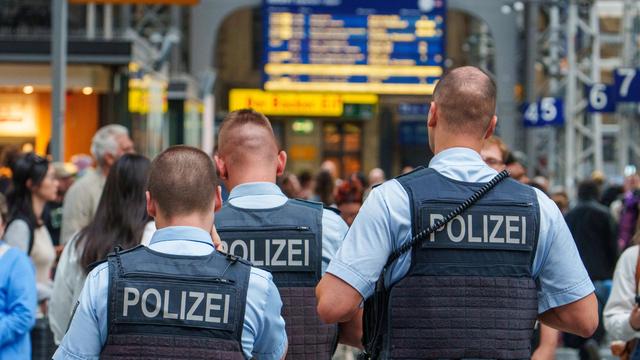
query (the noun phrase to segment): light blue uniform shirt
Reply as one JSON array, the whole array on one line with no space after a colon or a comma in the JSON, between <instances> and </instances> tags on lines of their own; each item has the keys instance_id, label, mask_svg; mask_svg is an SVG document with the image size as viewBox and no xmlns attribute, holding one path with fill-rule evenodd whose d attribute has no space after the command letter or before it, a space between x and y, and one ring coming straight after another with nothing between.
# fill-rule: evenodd
<instances>
[{"instance_id":1,"label":"light blue uniform shirt","mask_svg":"<svg viewBox=\"0 0 640 360\"><path fill-rule=\"evenodd\" d=\"M283 205L288 199L276 184L265 182L254 182L238 185L232 189L228 201L232 205L238 208L253 209L263 209L274 208ZM325 272L329 263L334 257L344 238L348 230L347 224L343 221L341 217L331 210L323 209L322 222L322 272Z\"/></svg>"},{"instance_id":2,"label":"light blue uniform shirt","mask_svg":"<svg viewBox=\"0 0 640 360\"><path fill-rule=\"evenodd\" d=\"M354 287L365 299L373 294L375 284L390 254L412 238L410 203L409 195L395 178L373 189L363 205L336 256L326 270ZM540 224L539 241L532 268L532 273L538 285L538 312L542 313L549 309L577 301L593 292L594 288L581 260L574 241L561 213L553 201L536 188L540 209ZM488 182L498 173L486 165L478 153L468 148L452 148L441 152L432 159L429 166L450 179L468 182ZM408 272L411 259L409 251L391 265L385 279L387 287L401 280Z\"/></svg>"},{"instance_id":3,"label":"light blue uniform shirt","mask_svg":"<svg viewBox=\"0 0 640 360\"><path fill-rule=\"evenodd\" d=\"M281 316L282 301L269 273L252 266L249 280L242 337L242 347L246 358L255 357L261 359L281 359L287 347L287 339L284 320ZM55 359L98 359L107 337L107 309L109 274L107 263L103 263L90 272L80 296L78 306L69 328L53 358ZM177 226L156 230L150 242L149 248L166 254L200 256L209 254L214 250L210 234L198 228Z\"/></svg>"}]
</instances>

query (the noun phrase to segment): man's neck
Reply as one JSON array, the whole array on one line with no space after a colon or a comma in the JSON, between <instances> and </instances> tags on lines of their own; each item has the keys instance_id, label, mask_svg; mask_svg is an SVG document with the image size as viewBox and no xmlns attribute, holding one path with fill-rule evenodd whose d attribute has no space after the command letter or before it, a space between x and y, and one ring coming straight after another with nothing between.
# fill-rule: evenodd
<instances>
[{"instance_id":1,"label":"man's neck","mask_svg":"<svg viewBox=\"0 0 640 360\"><path fill-rule=\"evenodd\" d=\"M157 215L155 219L155 224L157 229L168 228L166 227L182 226L193 227L198 228L210 233L213 226L213 211L208 217L202 214L195 214L175 216L170 218L161 215Z\"/></svg>"},{"instance_id":2,"label":"man's neck","mask_svg":"<svg viewBox=\"0 0 640 360\"><path fill-rule=\"evenodd\" d=\"M444 136L437 137L434 146L433 151L435 155L445 150L458 147L459 148L468 148L478 153L481 151L483 144L483 140L479 139L476 137L460 134L447 134Z\"/></svg>"},{"instance_id":3,"label":"man's neck","mask_svg":"<svg viewBox=\"0 0 640 360\"><path fill-rule=\"evenodd\" d=\"M225 186L227 187L228 191L232 191L236 186L241 185L247 183L259 182L276 183L276 176L275 171L269 172L243 172L240 168L232 173L225 182Z\"/></svg>"}]
</instances>

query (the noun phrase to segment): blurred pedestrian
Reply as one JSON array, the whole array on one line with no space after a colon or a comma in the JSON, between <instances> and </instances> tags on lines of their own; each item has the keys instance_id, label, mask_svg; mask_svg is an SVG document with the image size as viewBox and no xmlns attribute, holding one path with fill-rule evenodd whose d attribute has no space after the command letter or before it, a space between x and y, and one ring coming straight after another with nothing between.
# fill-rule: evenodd
<instances>
[{"instance_id":1,"label":"blurred pedestrian","mask_svg":"<svg viewBox=\"0 0 640 360\"><path fill-rule=\"evenodd\" d=\"M67 194L63 206L63 221L60 241L63 245L67 243L75 233L88 224L93 218L108 174L111 167L121 155L135 152L134 145L126 128L116 124L112 124L100 128L93 137L91 147L91 152L97 163L96 169L88 169L84 175L72 185Z\"/></svg>"},{"instance_id":2,"label":"blurred pedestrian","mask_svg":"<svg viewBox=\"0 0 640 360\"><path fill-rule=\"evenodd\" d=\"M485 141L481 150L480 154L484 162L490 167L495 170L499 172L505 170L506 166L505 162L509 154L508 146L498 137L494 135L489 138Z\"/></svg>"},{"instance_id":3,"label":"blurred pedestrian","mask_svg":"<svg viewBox=\"0 0 640 360\"><path fill-rule=\"evenodd\" d=\"M344 181L338 189L335 199L336 201L337 207L340 211L340 215L347 224L350 227L362 206L365 187L365 185L359 177L354 173L348 180Z\"/></svg>"},{"instance_id":4,"label":"blurred pedestrian","mask_svg":"<svg viewBox=\"0 0 640 360\"><path fill-rule=\"evenodd\" d=\"M28 153L19 158L15 163L13 169L12 189L8 196L8 200L10 208L10 220L3 238L7 244L18 248L31 257L35 266L38 295L38 300L41 306L38 315L39 319L45 316L46 310L46 301L50 298L52 286L51 271L56 255L54 246L48 230L44 224L42 216L46 203L55 200L57 196L58 182L55 177L53 166L45 159L33 153Z\"/></svg>"},{"instance_id":5,"label":"blurred pedestrian","mask_svg":"<svg viewBox=\"0 0 640 360\"><path fill-rule=\"evenodd\" d=\"M94 218L88 225L75 235L65 248L60 259L54 281L53 292L49 307L50 323L56 343L60 343L67 329L75 303L78 299L91 264L106 259L108 253L118 246L123 249L132 248L140 244L147 246L155 230L155 224L148 215L146 209L145 189L150 162L145 156L128 154L121 157L113 166L109 174Z\"/></svg>"},{"instance_id":6,"label":"blurred pedestrian","mask_svg":"<svg viewBox=\"0 0 640 360\"><path fill-rule=\"evenodd\" d=\"M33 266L28 257L20 250L9 246L4 241L0 240L0 359L8 359L26 360L31 359L31 350L30 331L34 324L37 304L37 299ZM8 215L6 202L4 196L0 193L0 239L2 238Z\"/></svg>"},{"instance_id":7,"label":"blurred pedestrian","mask_svg":"<svg viewBox=\"0 0 640 360\"><path fill-rule=\"evenodd\" d=\"M315 180L311 172L306 170L299 174L298 178L300 183L301 188L300 197L301 199L310 200L312 199L315 186Z\"/></svg>"},{"instance_id":8,"label":"blurred pedestrian","mask_svg":"<svg viewBox=\"0 0 640 360\"><path fill-rule=\"evenodd\" d=\"M508 170L512 178L520 182L525 184L529 184L530 180L527 175L526 156L522 153L518 151L513 151L515 152L510 152L508 156L505 161L507 170Z\"/></svg>"},{"instance_id":9,"label":"blurred pedestrian","mask_svg":"<svg viewBox=\"0 0 640 360\"><path fill-rule=\"evenodd\" d=\"M374 168L369 172L368 177L368 186L366 186L363 196L363 201L364 201L373 187L382 183L386 180L386 176L384 170L383 170L379 168Z\"/></svg>"},{"instance_id":10,"label":"blurred pedestrian","mask_svg":"<svg viewBox=\"0 0 640 360\"><path fill-rule=\"evenodd\" d=\"M631 240L635 232L638 218L640 214L640 176L636 173L634 168L633 172L626 175L624 182L624 191L622 199L620 201L618 236L618 246L620 251L621 251L632 245Z\"/></svg>"},{"instance_id":11,"label":"blurred pedestrian","mask_svg":"<svg viewBox=\"0 0 640 360\"><path fill-rule=\"evenodd\" d=\"M331 175L329 171L324 170L320 171L316 177L315 183L316 187L315 186L314 196L312 200L316 201L321 202L326 206L332 207L336 207L335 200L335 181Z\"/></svg>"},{"instance_id":12,"label":"blurred pedestrian","mask_svg":"<svg viewBox=\"0 0 640 360\"><path fill-rule=\"evenodd\" d=\"M301 190L301 186L299 181L296 175L292 173L286 172L278 178L278 184L283 193L289 198L293 199L300 198Z\"/></svg>"},{"instance_id":13,"label":"blurred pedestrian","mask_svg":"<svg viewBox=\"0 0 640 360\"><path fill-rule=\"evenodd\" d=\"M569 199L568 194L563 190L559 190L561 191L556 191L552 193L550 197L556 204L560 210L563 215L567 215L566 214L569 210Z\"/></svg>"},{"instance_id":14,"label":"blurred pedestrian","mask_svg":"<svg viewBox=\"0 0 640 360\"><path fill-rule=\"evenodd\" d=\"M16 146L9 145L4 147L0 153L0 193L5 194L9 191L11 185L12 171L12 167L16 160L21 154L19 148Z\"/></svg>"},{"instance_id":15,"label":"blurred pedestrian","mask_svg":"<svg viewBox=\"0 0 640 360\"><path fill-rule=\"evenodd\" d=\"M63 211L62 206L66 193L73 184L75 180L75 175L77 174L77 170L76 166L70 163L54 162L53 164L55 177L58 181L59 185L58 186L57 197L53 202L48 202L43 213L43 219L51 236L54 245L58 254L62 251L62 247L60 243L60 237L62 221L62 215Z\"/></svg>"},{"instance_id":16,"label":"blurred pedestrian","mask_svg":"<svg viewBox=\"0 0 640 360\"><path fill-rule=\"evenodd\" d=\"M599 196L599 185L593 180L587 180L580 183L578 187L578 204L566 214L565 219L576 243L581 258L594 285L599 307L599 315L602 316L603 307L608 298L613 274L617 258L616 228L615 223L608 210L598 202ZM601 322L596 332L591 338L583 338L576 335L564 334L564 345L579 349L581 360L591 360L599 347L599 342L604 338L604 329Z\"/></svg>"}]
</instances>

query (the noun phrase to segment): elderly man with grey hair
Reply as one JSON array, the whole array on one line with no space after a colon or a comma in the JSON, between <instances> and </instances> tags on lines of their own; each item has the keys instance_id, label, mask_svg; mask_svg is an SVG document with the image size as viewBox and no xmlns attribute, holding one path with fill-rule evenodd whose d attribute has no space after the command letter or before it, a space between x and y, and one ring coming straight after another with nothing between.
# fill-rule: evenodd
<instances>
[{"instance_id":1,"label":"elderly man with grey hair","mask_svg":"<svg viewBox=\"0 0 640 360\"><path fill-rule=\"evenodd\" d=\"M74 183L66 194L63 206L63 220L60 240L62 244L66 244L75 233L87 225L93 218L108 174L111 167L123 154L135 152L134 145L129 135L129 131L123 125L111 124L100 128L93 137L91 145L91 152L96 162L96 168L88 170L79 180Z\"/></svg>"}]
</instances>

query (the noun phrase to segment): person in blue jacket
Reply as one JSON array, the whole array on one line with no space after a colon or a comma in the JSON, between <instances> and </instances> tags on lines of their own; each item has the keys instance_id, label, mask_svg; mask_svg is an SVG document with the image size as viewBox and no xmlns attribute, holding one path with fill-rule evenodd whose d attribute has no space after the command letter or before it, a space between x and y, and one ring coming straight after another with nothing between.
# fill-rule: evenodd
<instances>
[{"instance_id":1,"label":"person in blue jacket","mask_svg":"<svg viewBox=\"0 0 640 360\"><path fill-rule=\"evenodd\" d=\"M37 303L36 298L35 273L32 265L27 255L18 249L11 247L0 240L0 360L9 359L31 359L30 329L35 325L35 315ZM4 197L0 193L0 239L2 237L6 223L7 209Z\"/></svg>"}]
</instances>

